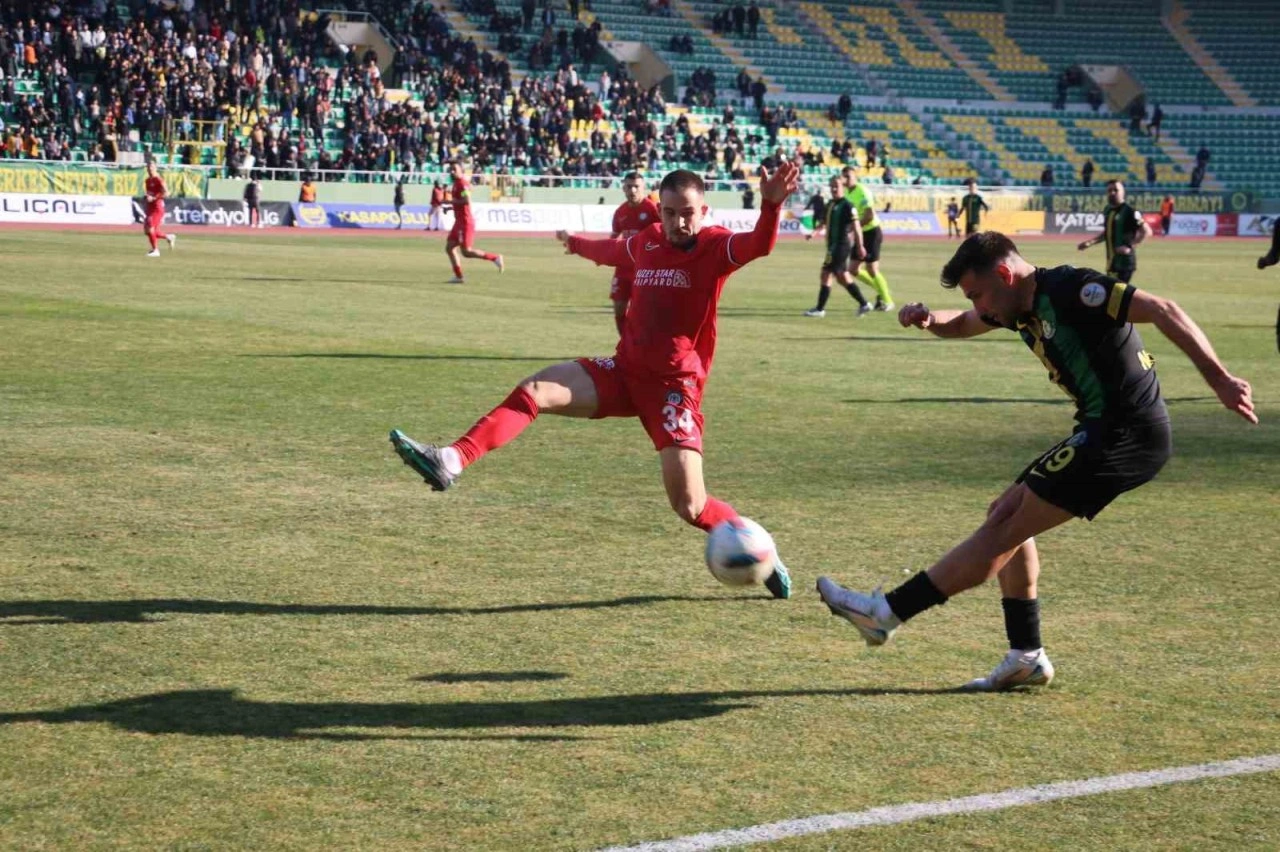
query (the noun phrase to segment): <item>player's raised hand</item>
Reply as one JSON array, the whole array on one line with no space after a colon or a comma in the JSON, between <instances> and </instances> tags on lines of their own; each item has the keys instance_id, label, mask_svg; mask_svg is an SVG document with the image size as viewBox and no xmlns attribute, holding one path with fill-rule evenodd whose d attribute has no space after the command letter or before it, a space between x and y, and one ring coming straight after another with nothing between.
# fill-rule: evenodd
<instances>
[{"instance_id":1,"label":"player's raised hand","mask_svg":"<svg viewBox=\"0 0 1280 852\"><path fill-rule=\"evenodd\" d=\"M1213 388L1219 399L1226 408L1238 414L1251 423L1258 424L1258 418L1254 410L1250 384L1245 380L1226 373L1221 379L1214 383Z\"/></svg>"},{"instance_id":2,"label":"player's raised hand","mask_svg":"<svg viewBox=\"0 0 1280 852\"><path fill-rule=\"evenodd\" d=\"M772 203L781 204L798 186L799 167L792 162L788 161L783 163L770 175L767 169L761 169L761 180L760 184L761 198Z\"/></svg>"},{"instance_id":3,"label":"player's raised hand","mask_svg":"<svg viewBox=\"0 0 1280 852\"><path fill-rule=\"evenodd\" d=\"M903 327L915 326L922 329L927 329L932 323L933 317L929 308L923 304L917 302L908 304L901 308L898 315L898 320Z\"/></svg>"}]
</instances>

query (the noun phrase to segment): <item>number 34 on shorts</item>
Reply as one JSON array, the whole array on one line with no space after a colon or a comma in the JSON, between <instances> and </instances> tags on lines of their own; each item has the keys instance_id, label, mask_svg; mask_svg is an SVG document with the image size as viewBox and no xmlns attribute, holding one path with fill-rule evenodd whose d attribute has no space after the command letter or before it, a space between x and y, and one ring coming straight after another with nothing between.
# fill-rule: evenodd
<instances>
[{"instance_id":1,"label":"number 34 on shorts","mask_svg":"<svg viewBox=\"0 0 1280 852\"><path fill-rule=\"evenodd\" d=\"M666 404L662 407L661 412L663 419L663 428L674 437L678 439L696 437L698 433L698 426L691 409L685 405L683 394L672 392L666 396Z\"/></svg>"}]
</instances>

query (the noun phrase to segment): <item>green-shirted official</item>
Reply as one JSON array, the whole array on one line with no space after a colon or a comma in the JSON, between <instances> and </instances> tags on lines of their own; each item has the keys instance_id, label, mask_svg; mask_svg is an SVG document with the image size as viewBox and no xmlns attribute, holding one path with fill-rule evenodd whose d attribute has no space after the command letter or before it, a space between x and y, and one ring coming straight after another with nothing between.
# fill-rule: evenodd
<instances>
[{"instance_id":1,"label":"green-shirted official","mask_svg":"<svg viewBox=\"0 0 1280 852\"><path fill-rule=\"evenodd\" d=\"M826 254L820 272L820 290L816 307L806 311L804 315L808 317L820 318L825 316L825 308L831 292L831 276L835 276L860 306L856 316L860 317L873 310L862 294L849 270L850 256L862 253L862 231L855 218L853 204L846 198L844 183L840 177L832 176L829 185L831 200L825 211L825 220L817 225L814 231L806 236L806 240L812 239L815 234L826 229Z\"/></svg>"},{"instance_id":2,"label":"green-shirted official","mask_svg":"<svg viewBox=\"0 0 1280 852\"><path fill-rule=\"evenodd\" d=\"M850 263L855 277L877 292L875 311L888 311L894 307L886 278L880 270L879 263L883 240L881 223L876 214L874 196L870 190L859 182L856 170L852 167L845 167L842 172L846 192L845 196L855 210L861 227L862 253L851 256ZM861 265L865 260L866 268L862 270Z\"/></svg>"},{"instance_id":3,"label":"green-shirted official","mask_svg":"<svg viewBox=\"0 0 1280 852\"><path fill-rule=\"evenodd\" d=\"M1096 244L1105 242L1107 259L1106 274L1128 284L1136 270L1136 246L1152 234L1152 230L1143 217L1141 212L1126 203L1126 194L1123 182L1114 180L1107 183L1108 207L1104 213L1104 225L1102 233L1079 244L1078 249L1083 251Z\"/></svg>"}]
</instances>

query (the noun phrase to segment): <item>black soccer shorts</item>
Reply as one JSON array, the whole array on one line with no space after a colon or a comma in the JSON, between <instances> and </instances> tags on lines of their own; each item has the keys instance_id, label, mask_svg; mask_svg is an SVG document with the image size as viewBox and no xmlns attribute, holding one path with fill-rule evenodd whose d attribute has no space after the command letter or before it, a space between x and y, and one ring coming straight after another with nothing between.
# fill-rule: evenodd
<instances>
[{"instance_id":1,"label":"black soccer shorts","mask_svg":"<svg viewBox=\"0 0 1280 852\"><path fill-rule=\"evenodd\" d=\"M1158 474L1172 453L1172 435L1169 422L1164 420L1153 423L1138 423L1107 427L1096 425L1082 426L1030 464L1015 481L1025 484L1040 498L1079 517L1092 519L1119 495L1148 482Z\"/></svg>"},{"instance_id":2,"label":"black soccer shorts","mask_svg":"<svg viewBox=\"0 0 1280 852\"><path fill-rule=\"evenodd\" d=\"M852 247L848 242L840 242L835 247L829 248L821 268L822 273L840 274L846 271L849 264Z\"/></svg>"}]
</instances>

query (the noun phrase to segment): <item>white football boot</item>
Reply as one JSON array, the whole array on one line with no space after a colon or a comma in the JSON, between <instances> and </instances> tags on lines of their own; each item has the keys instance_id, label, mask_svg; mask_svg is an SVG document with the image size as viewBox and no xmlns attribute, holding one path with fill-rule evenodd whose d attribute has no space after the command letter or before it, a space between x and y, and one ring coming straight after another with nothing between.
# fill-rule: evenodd
<instances>
[{"instance_id":1,"label":"white football boot","mask_svg":"<svg viewBox=\"0 0 1280 852\"><path fill-rule=\"evenodd\" d=\"M817 591L833 615L844 618L855 626L869 646L880 646L889 641L902 622L892 613L880 588L867 595L850 590L824 576L817 579Z\"/></svg>"},{"instance_id":2,"label":"white football boot","mask_svg":"<svg viewBox=\"0 0 1280 852\"><path fill-rule=\"evenodd\" d=\"M974 679L961 688L966 691L1004 691L1025 686L1045 686L1054 678L1054 667L1042 648L1031 651L1010 650L1000 664L987 676Z\"/></svg>"}]
</instances>

